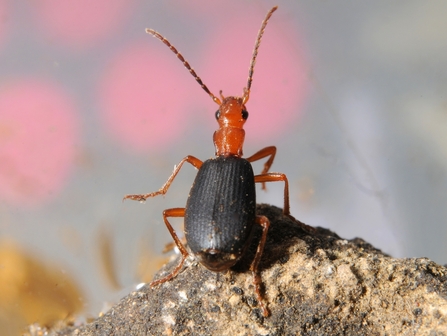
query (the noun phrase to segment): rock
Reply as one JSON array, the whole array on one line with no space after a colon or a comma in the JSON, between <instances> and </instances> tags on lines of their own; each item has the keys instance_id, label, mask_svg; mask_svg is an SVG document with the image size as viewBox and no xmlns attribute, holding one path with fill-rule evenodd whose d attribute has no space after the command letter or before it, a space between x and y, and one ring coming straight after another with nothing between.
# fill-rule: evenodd
<instances>
[{"instance_id":1,"label":"rock","mask_svg":"<svg viewBox=\"0 0 447 336\"><path fill-rule=\"evenodd\" d=\"M189 258L177 277L152 289L147 285L124 298L104 315L85 326L66 328L56 335L395 335L447 335L447 269L425 258L399 259L392 258L359 238L348 240L343 239L327 229L317 228L315 233L309 234L292 220L282 215L281 209L266 205L258 205L258 213L267 216L271 222L268 238L260 266L265 295L264 299L271 313L269 317L262 317L252 283L252 276L248 268L259 238L260 230L256 231L251 247L235 268L223 273L213 273ZM169 273L178 263L178 257L161 269L156 278Z\"/></svg>"}]
</instances>

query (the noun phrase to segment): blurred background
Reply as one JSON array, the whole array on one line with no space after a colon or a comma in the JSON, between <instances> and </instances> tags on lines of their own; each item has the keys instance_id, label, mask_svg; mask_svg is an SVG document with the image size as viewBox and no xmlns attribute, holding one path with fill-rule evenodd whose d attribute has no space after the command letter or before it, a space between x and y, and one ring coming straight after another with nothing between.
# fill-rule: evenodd
<instances>
[{"instance_id":1,"label":"blurred background","mask_svg":"<svg viewBox=\"0 0 447 336\"><path fill-rule=\"evenodd\" d=\"M268 24L259 52L248 109L250 115L246 125L245 157L267 146L277 145L278 153L271 170L286 173L290 182L291 214L308 225L328 227L344 238L360 237L395 257L428 257L441 264L447 263L447 67L447 2L379 1L365 3L346 1L164 1L120 0L36 1L0 0L0 284L0 329L13 332L27 323L49 324L72 315L93 316L132 290L138 282L148 281L165 258L160 251L172 240L162 220L162 209L184 206L196 171L186 164L165 196L142 203L121 200L124 195L157 191L183 157L191 154L205 161L214 155L212 136L217 126L213 115L217 107L164 44L145 33L145 28L154 28L175 44L214 94L242 96L255 39L266 12L274 5L280 5ZM258 188L258 201L282 206L283 183L273 183L265 193ZM263 162L253 165L259 173ZM175 225L181 232L181 220Z\"/></svg>"}]
</instances>

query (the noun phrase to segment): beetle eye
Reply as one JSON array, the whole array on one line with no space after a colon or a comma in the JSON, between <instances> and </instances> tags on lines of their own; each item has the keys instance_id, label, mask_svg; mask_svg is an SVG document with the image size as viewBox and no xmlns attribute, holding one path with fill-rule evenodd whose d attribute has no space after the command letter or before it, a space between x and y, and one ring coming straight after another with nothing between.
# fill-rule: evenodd
<instances>
[{"instance_id":1,"label":"beetle eye","mask_svg":"<svg viewBox=\"0 0 447 336\"><path fill-rule=\"evenodd\" d=\"M218 110L215 112L215 116L216 120L218 120L220 116L220 110Z\"/></svg>"},{"instance_id":2,"label":"beetle eye","mask_svg":"<svg viewBox=\"0 0 447 336\"><path fill-rule=\"evenodd\" d=\"M247 119L249 114L248 113L246 110L242 110L242 117L245 121Z\"/></svg>"}]
</instances>

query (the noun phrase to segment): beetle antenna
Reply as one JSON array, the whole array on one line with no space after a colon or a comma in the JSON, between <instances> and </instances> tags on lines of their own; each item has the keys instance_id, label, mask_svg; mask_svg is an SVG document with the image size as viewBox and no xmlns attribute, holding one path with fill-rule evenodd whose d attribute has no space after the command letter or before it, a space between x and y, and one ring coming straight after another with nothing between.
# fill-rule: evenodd
<instances>
[{"instance_id":1,"label":"beetle antenna","mask_svg":"<svg viewBox=\"0 0 447 336\"><path fill-rule=\"evenodd\" d=\"M252 58L250 63L249 72L247 83L247 86L244 88L243 103L244 104L248 101L251 87L253 74L259 47L264 31L269 20L273 13L277 10L278 6L275 6L268 12L262 24L257 36L255 46L253 51Z\"/></svg>"},{"instance_id":2,"label":"beetle antenna","mask_svg":"<svg viewBox=\"0 0 447 336\"><path fill-rule=\"evenodd\" d=\"M199 84L202 88L213 100L215 102L219 105L221 105L221 101L212 93L210 91L193 69L178 50L169 42L166 38L156 31L152 29L146 29L146 32L150 34L158 39L164 43L177 57L183 64L186 68Z\"/></svg>"}]
</instances>

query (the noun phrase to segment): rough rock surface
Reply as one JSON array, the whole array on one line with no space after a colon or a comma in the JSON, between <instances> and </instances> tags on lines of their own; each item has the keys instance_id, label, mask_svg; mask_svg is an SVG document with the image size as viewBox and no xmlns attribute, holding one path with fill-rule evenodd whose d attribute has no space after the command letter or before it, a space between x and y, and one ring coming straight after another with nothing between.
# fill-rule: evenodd
<instances>
[{"instance_id":1,"label":"rough rock surface","mask_svg":"<svg viewBox=\"0 0 447 336\"><path fill-rule=\"evenodd\" d=\"M262 279L265 291L265 300L271 313L270 317L264 318L258 306L248 266L253 255L260 232L256 232L252 245L242 261L233 269L225 273L212 273L189 257L178 277L153 289L147 285L138 291L131 293L103 316L88 324L59 331L58 335L447 335L447 269L425 258L409 259L396 259L388 256L361 239L345 240L328 230L320 228L313 235L303 231L299 225L283 215L280 209L265 205L258 205L258 213L265 215L270 219L271 225L263 257L261 261ZM157 277L168 273L178 262L177 258L162 268Z\"/></svg>"}]
</instances>

